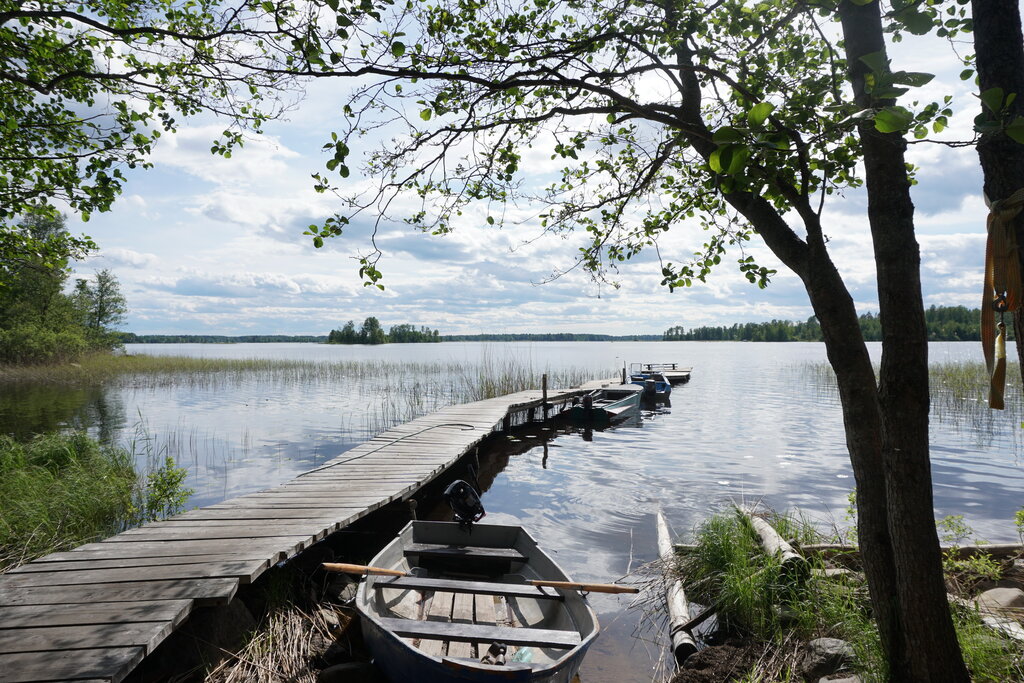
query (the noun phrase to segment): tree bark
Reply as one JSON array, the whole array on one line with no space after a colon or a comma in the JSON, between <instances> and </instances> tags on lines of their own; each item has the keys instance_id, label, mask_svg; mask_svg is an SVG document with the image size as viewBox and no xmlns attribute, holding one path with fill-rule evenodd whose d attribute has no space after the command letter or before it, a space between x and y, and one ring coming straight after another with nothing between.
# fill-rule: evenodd
<instances>
[{"instance_id":1,"label":"tree bark","mask_svg":"<svg viewBox=\"0 0 1024 683\"><path fill-rule=\"evenodd\" d=\"M935 525L928 441L929 386L927 337L920 283L920 254L914 231L913 208L904 157L906 142L900 133L879 133L870 119L858 126L863 153L868 199L868 216L875 256L883 347L878 394L881 428L881 457L885 475L887 518L895 569L897 622L883 629L899 637L889 639L890 678L897 681L934 682L969 681L947 602L939 544ZM839 5L853 95L859 107L866 108L891 105L892 101L876 101L865 89L865 75L870 71L860 57L885 51L879 3L856 4L847 0Z\"/></svg>"},{"instance_id":2,"label":"tree bark","mask_svg":"<svg viewBox=\"0 0 1024 683\"><path fill-rule=\"evenodd\" d=\"M830 257L818 217L802 196L794 198L808 233L806 242L799 238L773 206L762 197L740 192L725 194L725 199L754 226L769 248L801 278L822 329L829 361L836 373L849 452L857 486L859 540L874 613L889 668L889 680L911 683L966 683L970 679L963 661L947 602L933 508L928 442L929 407L927 338L920 284L920 254L914 233L913 210L904 158L905 142L901 134L879 134L871 122L860 128L869 197L869 219L876 262L883 334L883 356L880 384L876 381L851 295ZM860 6L844 1L840 7L851 82L860 108L877 106L864 91L865 66L858 58L885 49L878 2ZM693 148L707 160L716 147L700 116L700 87L690 68L692 56L680 45L676 52L681 68L683 128ZM672 10L669 2L665 11L672 26Z\"/></svg>"},{"instance_id":3,"label":"tree bark","mask_svg":"<svg viewBox=\"0 0 1024 683\"><path fill-rule=\"evenodd\" d=\"M1017 93L1017 98L1009 106L1009 120L1018 115L1024 115L1024 38L1022 34L1019 4L1016 0L972 0L976 62L980 92L996 87L1002 88L1005 93ZM983 136L977 146L984 177L984 192L991 201L1005 199L1024 185L1024 146L1000 132ZM1020 369L1024 379L1024 312L1018 310L1013 313L1013 318ZM1018 244L1024 244L1024 212L1015 219L1014 225ZM1024 267L1024 250L1019 255ZM982 305L991 305L987 300Z\"/></svg>"}]
</instances>

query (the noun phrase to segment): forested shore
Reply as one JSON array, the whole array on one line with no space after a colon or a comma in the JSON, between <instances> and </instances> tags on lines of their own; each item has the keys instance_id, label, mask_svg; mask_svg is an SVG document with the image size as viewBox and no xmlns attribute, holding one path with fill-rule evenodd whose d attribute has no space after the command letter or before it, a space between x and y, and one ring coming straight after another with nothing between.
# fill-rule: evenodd
<instances>
[{"instance_id":1,"label":"forested shore","mask_svg":"<svg viewBox=\"0 0 1024 683\"><path fill-rule=\"evenodd\" d=\"M731 326L702 326L686 330L682 325L667 329L661 338L666 341L823 341L821 328L816 318L812 316L803 322L780 320L761 322L738 323ZM925 311L929 341L980 341L980 329L981 314L980 309L969 309L963 306L932 306ZM875 313L866 313L859 317L860 327L866 341L882 341L881 318ZM1012 325L1009 334L1012 340Z\"/></svg>"}]
</instances>

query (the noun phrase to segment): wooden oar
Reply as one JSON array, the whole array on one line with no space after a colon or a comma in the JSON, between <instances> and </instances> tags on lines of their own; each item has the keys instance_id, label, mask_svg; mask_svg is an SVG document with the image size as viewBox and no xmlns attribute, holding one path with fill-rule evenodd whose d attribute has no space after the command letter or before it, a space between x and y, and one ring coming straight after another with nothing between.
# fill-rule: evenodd
<instances>
[{"instance_id":1,"label":"wooden oar","mask_svg":"<svg viewBox=\"0 0 1024 683\"><path fill-rule=\"evenodd\" d=\"M524 580L524 584L540 587L560 588L570 590L577 590L587 592L619 594L626 593L638 593L639 589L632 587L613 584L599 584L544 580ZM369 574L391 576L413 576L403 571L372 566L342 563L322 563L323 568L328 571L341 572L355 574Z\"/></svg>"}]
</instances>

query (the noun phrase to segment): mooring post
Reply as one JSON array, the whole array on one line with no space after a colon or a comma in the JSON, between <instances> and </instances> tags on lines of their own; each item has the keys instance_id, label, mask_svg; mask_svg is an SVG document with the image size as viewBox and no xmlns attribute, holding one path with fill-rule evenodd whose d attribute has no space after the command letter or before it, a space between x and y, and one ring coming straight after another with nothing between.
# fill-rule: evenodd
<instances>
[{"instance_id":1,"label":"mooring post","mask_svg":"<svg viewBox=\"0 0 1024 683\"><path fill-rule=\"evenodd\" d=\"M547 422L548 418L548 376L546 373L542 375L542 417L544 422Z\"/></svg>"},{"instance_id":2,"label":"mooring post","mask_svg":"<svg viewBox=\"0 0 1024 683\"><path fill-rule=\"evenodd\" d=\"M621 382L622 384L626 384L626 367L624 363L622 370L621 377Z\"/></svg>"}]
</instances>

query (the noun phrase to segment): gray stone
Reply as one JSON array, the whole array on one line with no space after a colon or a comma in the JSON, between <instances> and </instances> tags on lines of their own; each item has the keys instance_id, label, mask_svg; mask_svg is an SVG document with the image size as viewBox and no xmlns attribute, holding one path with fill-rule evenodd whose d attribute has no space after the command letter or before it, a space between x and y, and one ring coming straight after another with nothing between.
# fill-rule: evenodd
<instances>
[{"instance_id":1,"label":"gray stone","mask_svg":"<svg viewBox=\"0 0 1024 683\"><path fill-rule=\"evenodd\" d=\"M852 646L845 641L833 638L821 638L810 641L805 647L802 668L805 678L810 681L816 681L849 667L854 662L854 652Z\"/></svg>"},{"instance_id":2,"label":"gray stone","mask_svg":"<svg viewBox=\"0 0 1024 683\"><path fill-rule=\"evenodd\" d=\"M358 588L358 581L354 580L346 574L335 574L330 580L325 591L325 597L332 601L342 603L350 601L355 598L356 592Z\"/></svg>"},{"instance_id":3,"label":"gray stone","mask_svg":"<svg viewBox=\"0 0 1024 683\"><path fill-rule=\"evenodd\" d=\"M983 592L975 600L980 609L992 609L1015 608L1024 607L1024 591L1018 588L1000 587L1002 588L994 588Z\"/></svg>"},{"instance_id":4,"label":"gray stone","mask_svg":"<svg viewBox=\"0 0 1024 683\"><path fill-rule=\"evenodd\" d=\"M862 679L856 674L840 674L837 676L828 676L820 678L817 683L862 683Z\"/></svg>"},{"instance_id":5,"label":"gray stone","mask_svg":"<svg viewBox=\"0 0 1024 683\"><path fill-rule=\"evenodd\" d=\"M365 662L350 662L329 667L320 671L317 678L317 683L386 683L386 680L378 669L373 664Z\"/></svg>"},{"instance_id":6,"label":"gray stone","mask_svg":"<svg viewBox=\"0 0 1024 683\"><path fill-rule=\"evenodd\" d=\"M329 631L333 631L341 626L341 622L337 612L333 609L325 607L318 607L317 612L318 616L327 627Z\"/></svg>"}]
</instances>

